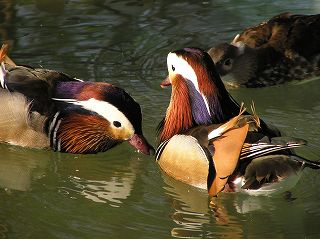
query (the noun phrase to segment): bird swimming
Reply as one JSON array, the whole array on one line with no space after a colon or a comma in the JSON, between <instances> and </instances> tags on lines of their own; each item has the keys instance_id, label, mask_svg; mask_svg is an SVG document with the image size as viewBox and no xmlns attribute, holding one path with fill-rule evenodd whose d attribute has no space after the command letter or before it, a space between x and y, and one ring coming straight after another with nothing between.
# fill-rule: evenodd
<instances>
[{"instance_id":1,"label":"bird swimming","mask_svg":"<svg viewBox=\"0 0 320 239\"><path fill-rule=\"evenodd\" d=\"M227 86L236 87L247 87L251 88L258 87L263 87L281 84L293 81L300 81L316 77L320 75L320 46L318 43L320 40L320 14L312 15L303 15L287 13L283 13L273 17L267 21L246 29L235 37L231 43L222 43L210 48L208 52L214 61L218 72Z\"/></svg>"},{"instance_id":2,"label":"bird swimming","mask_svg":"<svg viewBox=\"0 0 320 239\"><path fill-rule=\"evenodd\" d=\"M69 76L63 73L47 69L16 65L7 55L8 46L4 44L0 51L1 68L0 73L0 98L1 102L0 111L0 142L32 148L49 149L62 152L81 154L104 152L126 140L139 151L147 155L153 154L154 150L143 135L142 128L142 114L140 105L123 89L105 82L86 82Z\"/></svg>"},{"instance_id":3,"label":"bird swimming","mask_svg":"<svg viewBox=\"0 0 320 239\"><path fill-rule=\"evenodd\" d=\"M283 137L277 129L268 125L257 116L254 105L252 107L252 114L249 114L245 107L237 103L227 91L219 75L209 54L198 48L185 48L169 53L167 59L168 77L161 83L161 87L172 86L171 99L164 118L159 125L158 138L159 143L156 153L156 161L164 172L175 179L199 188L207 189L210 196L217 196L220 191L241 191L251 194L269 194L294 185L297 181L297 176L306 167L316 169L320 169L320 162L307 160L295 154L291 149L305 145L307 141L290 137ZM285 183L288 187L280 186Z\"/></svg>"}]
</instances>

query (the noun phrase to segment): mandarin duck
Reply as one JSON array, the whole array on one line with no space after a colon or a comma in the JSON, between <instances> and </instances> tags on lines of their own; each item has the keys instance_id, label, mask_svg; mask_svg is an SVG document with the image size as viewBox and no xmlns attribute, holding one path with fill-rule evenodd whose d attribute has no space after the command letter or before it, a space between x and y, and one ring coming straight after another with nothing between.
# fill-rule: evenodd
<instances>
[{"instance_id":1,"label":"mandarin duck","mask_svg":"<svg viewBox=\"0 0 320 239\"><path fill-rule=\"evenodd\" d=\"M252 106L252 115L247 112L243 105L239 105L227 91L221 79L209 54L198 48L185 48L168 54L167 61L169 76L161 83L162 87L172 85L171 99L164 118L160 124L158 132L159 143L156 153L156 161L164 172L175 179L196 187L209 190L209 196L215 196L222 191L242 191L252 194L267 194L287 189L296 183L302 169L308 167L316 169L320 169L320 163L308 160L294 154L290 149L304 145L306 141L288 137L282 137L278 130L269 126L256 115L254 106Z\"/></svg>"},{"instance_id":2,"label":"mandarin duck","mask_svg":"<svg viewBox=\"0 0 320 239\"><path fill-rule=\"evenodd\" d=\"M86 82L69 76L63 73L47 69L16 65L6 54L8 46L4 44L0 51L1 68L0 73L0 81L1 85L0 92L1 105L0 124L0 142L32 148L50 148L56 151L66 152L79 154L96 153L105 151L126 140L139 151L148 155L154 153L154 149L147 141L142 132L142 114L140 106L126 91L109 83L99 82Z\"/></svg>"},{"instance_id":3,"label":"mandarin duck","mask_svg":"<svg viewBox=\"0 0 320 239\"><path fill-rule=\"evenodd\" d=\"M208 50L208 52L216 64L217 70L227 85L238 87L262 87L280 84L290 81L308 79L320 75L320 46L318 43L320 40L320 14L316 15L298 15L287 13L282 13L259 25L248 28L241 33L237 35L231 43L222 43Z\"/></svg>"}]
</instances>

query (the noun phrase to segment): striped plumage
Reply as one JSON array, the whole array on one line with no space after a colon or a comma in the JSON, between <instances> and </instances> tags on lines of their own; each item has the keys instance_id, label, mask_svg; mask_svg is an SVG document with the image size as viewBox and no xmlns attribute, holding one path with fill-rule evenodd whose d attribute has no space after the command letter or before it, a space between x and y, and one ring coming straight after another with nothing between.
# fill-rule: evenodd
<instances>
[{"instance_id":1,"label":"striped plumage","mask_svg":"<svg viewBox=\"0 0 320 239\"><path fill-rule=\"evenodd\" d=\"M140 105L126 92L122 89L107 83L99 82L84 82L59 72L45 69L38 69L26 66L18 66L6 56L7 47L3 46L0 54L1 64L0 81L2 89L0 90L1 108L6 109L7 115L1 114L0 119L0 127L10 133L5 135L2 129L0 133L0 141L27 147L44 148L51 148L56 151L75 153L96 153L105 151L124 141L128 141L139 151L146 154L152 154L154 150L144 137L142 131L142 115ZM32 132L32 134L28 133L24 139L18 137L26 132ZM11 100L15 100L14 105Z\"/></svg>"},{"instance_id":2,"label":"striped plumage","mask_svg":"<svg viewBox=\"0 0 320 239\"><path fill-rule=\"evenodd\" d=\"M284 13L273 17L267 21L246 29L241 33L237 35L231 43L222 43L212 48L208 51L215 63L218 71L227 85L238 87L261 87L275 85L297 80L302 80L311 78L320 75L320 46L318 43L320 40L320 14L314 15L301 15L288 13Z\"/></svg>"},{"instance_id":3,"label":"striped plumage","mask_svg":"<svg viewBox=\"0 0 320 239\"><path fill-rule=\"evenodd\" d=\"M159 144L156 154L156 160L163 171L175 179L194 186L208 189L210 195L215 196L222 190L229 191L242 190L254 194L275 192L270 187L275 188L287 178L299 174L304 167L320 169L320 163L307 160L294 154L290 149L304 145L306 142L302 140L288 137L282 137L278 130L269 126L256 115L253 104L251 115L229 95L215 69L214 64L207 52L197 48L186 48L169 53L167 60L169 75L161 84L162 87L172 85L172 92L170 102L164 119L159 126Z\"/></svg>"}]
</instances>

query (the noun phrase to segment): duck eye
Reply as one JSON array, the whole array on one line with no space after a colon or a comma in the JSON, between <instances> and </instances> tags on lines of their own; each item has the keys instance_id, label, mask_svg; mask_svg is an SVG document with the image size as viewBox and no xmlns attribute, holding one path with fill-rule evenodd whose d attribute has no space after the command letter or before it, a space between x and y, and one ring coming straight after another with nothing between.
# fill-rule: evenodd
<instances>
[{"instance_id":1,"label":"duck eye","mask_svg":"<svg viewBox=\"0 0 320 239\"><path fill-rule=\"evenodd\" d=\"M175 71L175 68L172 64L172 71Z\"/></svg>"},{"instance_id":2,"label":"duck eye","mask_svg":"<svg viewBox=\"0 0 320 239\"><path fill-rule=\"evenodd\" d=\"M225 66L230 66L232 64L232 60L229 58L225 60L224 63Z\"/></svg>"},{"instance_id":3,"label":"duck eye","mask_svg":"<svg viewBox=\"0 0 320 239\"><path fill-rule=\"evenodd\" d=\"M118 121L113 121L113 125L118 128L121 127L121 123Z\"/></svg>"}]
</instances>

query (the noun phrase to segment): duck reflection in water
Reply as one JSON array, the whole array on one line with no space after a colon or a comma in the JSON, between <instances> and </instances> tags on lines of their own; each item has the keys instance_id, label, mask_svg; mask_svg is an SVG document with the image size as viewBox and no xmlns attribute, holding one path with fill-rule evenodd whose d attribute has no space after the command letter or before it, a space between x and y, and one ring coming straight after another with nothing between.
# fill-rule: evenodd
<instances>
[{"instance_id":1,"label":"duck reflection in water","mask_svg":"<svg viewBox=\"0 0 320 239\"><path fill-rule=\"evenodd\" d=\"M139 168L141 160L135 158L127 163L115 157L110 157L109 164L105 165L105 154L100 154L93 156L84 155L62 154L40 150L27 149L19 147L0 144L1 155L0 160L0 186L8 195L17 191L32 191L34 185L40 181L45 187L52 186L50 181L54 178L57 183L56 188L57 192L64 197L75 199L85 198L97 203L106 203L114 207L118 207L131 195ZM132 156L126 155L130 158Z\"/></svg>"},{"instance_id":2,"label":"duck reflection in water","mask_svg":"<svg viewBox=\"0 0 320 239\"><path fill-rule=\"evenodd\" d=\"M49 164L48 156L47 153L36 150L30 150L17 147L14 146L0 145L1 156L0 159L0 188L3 188L7 193L11 193L13 191L28 191L32 188L32 183L34 180L38 180L45 177L47 168ZM25 155L27 150L29 155L27 158Z\"/></svg>"},{"instance_id":3,"label":"duck reflection in water","mask_svg":"<svg viewBox=\"0 0 320 239\"><path fill-rule=\"evenodd\" d=\"M133 157L133 156L116 153L109 156L107 165L105 162L105 155L101 154L95 155L94 156L78 155L76 160L73 159L69 160L63 160L59 170L59 174L66 175L67 178L65 183L59 187L59 192L73 199L78 199L85 198L97 203L105 203L113 207L120 207L123 202L131 195L136 179L138 172L139 174L141 160L135 158L127 161L122 159ZM119 151L124 150L120 147ZM67 155L71 157L73 155Z\"/></svg>"},{"instance_id":4,"label":"duck reflection in water","mask_svg":"<svg viewBox=\"0 0 320 239\"><path fill-rule=\"evenodd\" d=\"M180 182L170 177L166 174L162 172L162 176L165 183L164 189L168 199L172 206L173 213L170 215L175 225L171 230L171 236L179 238L243 238L247 235L256 235L257 237L268 234L274 225L279 225L284 227L283 231L278 233L284 237L293 231L305 231L301 226L306 213L302 203L297 200L288 200L281 194L270 197L260 196L250 196L243 193L222 193L216 198L214 202L209 202L206 190L202 190ZM270 225L261 224L261 221L272 222ZM287 223L289 217L291 221L289 226ZM285 226L281 225L286 222Z\"/></svg>"},{"instance_id":5,"label":"duck reflection in water","mask_svg":"<svg viewBox=\"0 0 320 239\"><path fill-rule=\"evenodd\" d=\"M209 204L208 196L206 191L201 189L196 188L178 181L170 177L164 173L161 174L166 185L164 188L170 202L174 211L171 216L172 219L176 225L171 231L171 236L179 238L213 238L223 235L227 238L242 238L243 236L241 225L237 217L233 215L229 215L228 211L221 201L219 201L214 204Z\"/></svg>"}]
</instances>

